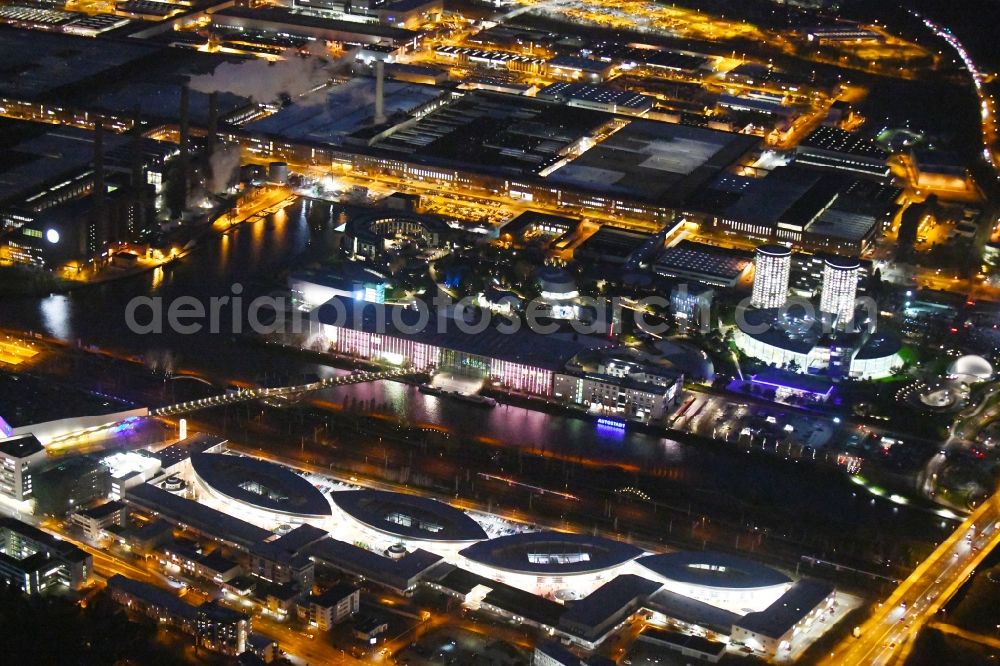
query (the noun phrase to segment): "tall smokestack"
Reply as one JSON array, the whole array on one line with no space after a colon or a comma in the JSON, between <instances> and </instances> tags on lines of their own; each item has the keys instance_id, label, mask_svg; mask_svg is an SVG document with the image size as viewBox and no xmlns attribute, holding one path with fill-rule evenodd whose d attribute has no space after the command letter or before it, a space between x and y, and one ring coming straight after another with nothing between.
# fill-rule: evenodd
<instances>
[{"instance_id":1,"label":"tall smokestack","mask_svg":"<svg viewBox=\"0 0 1000 666\"><path fill-rule=\"evenodd\" d=\"M179 143L182 156L185 156L188 150L189 138L189 116L190 90L188 86L184 85L181 89L180 98L179 139Z\"/></svg>"},{"instance_id":2,"label":"tall smokestack","mask_svg":"<svg viewBox=\"0 0 1000 666\"><path fill-rule=\"evenodd\" d=\"M209 112L207 132L207 151L210 157L213 152L217 143L218 125L219 121L218 92L214 91L209 94Z\"/></svg>"},{"instance_id":3,"label":"tall smokestack","mask_svg":"<svg viewBox=\"0 0 1000 666\"><path fill-rule=\"evenodd\" d=\"M94 226L93 235L94 242L90 250L93 256L103 252L108 242L108 218L106 206L106 188L104 168L104 133L103 118L99 118L95 123L93 166L94 170L93 193L93 222Z\"/></svg>"},{"instance_id":4,"label":"tall smokestack","mask_svg":"<svg viewBox=\"0 0 1000 666\"><path fill-rule=\"evenodd\" d=\"M190 142L189 129L189 114L190 92L189 88L186 84L181 88L180 103L179 138L180 158L179 170L180 190L177 194L181 209L186 207L189 186L191 181L190 172L190 161L189 146Z\"/></svg>"},{"instance_id":5,"label":"tall smokestack","mask_svg":"<svg viewBox=\"0 0 1000 666\"><path fill-rule=\"evenodd\" d=\"M142 130L141 109L138 105L133 108L130 153L130 183L133 189L137 191L142 187Z\"/></svg>"},{"instance_id":6,"label":"tall smokestack","mask_svg":"<svg viewBox=\"0 0 1000 666\"><path fill-rule=\"evenodd\" d=\"M380 59L376 61L375 107L374 124L383 124L386 120L384 109L384 61Z\"/></svg>"},{"instance_id":7,"label":"tall smokestack","mask_svg":"<svg viewBox=\"0 0 1000 666\"><path fill-rule=\"evenodd\" d=\"M94 202L103 204L106 191L104 179L104 162L103 139L104 130L103 123L103 118L95 122L94 149L93 161L94 173Z\"/></svg>"},{"instance_id":8,"label":"tall smokestack","mask_svg":"<svg viewBox=\"0 0 1000 666\"><path fill-rule=\"evenodd\" d=\"M128 230L129 240L136 240L144 233L146 225L146 192L147 184L144 177L142 147L143 135L142 130L141 107L137 105L133 111L133 123L131 133L131 150L130 179L132 202L134 209L134 222Z\"/></svg>"}]
</instances>

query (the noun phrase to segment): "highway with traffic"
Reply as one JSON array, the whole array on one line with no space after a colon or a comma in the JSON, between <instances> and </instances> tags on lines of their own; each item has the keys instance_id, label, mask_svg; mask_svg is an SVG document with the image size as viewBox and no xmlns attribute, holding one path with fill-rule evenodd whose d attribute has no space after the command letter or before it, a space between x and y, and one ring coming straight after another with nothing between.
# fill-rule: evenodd
<instances>
[{"instance_id":1,"label":"highway with traffic","mask_svg":"<svg viewBox=\"0 0 1000 666\"><path fill-rule=\"evenodd\" d=\"M875 611L853 636L847 636L823 662L832 666L885 666L905 663L919 632L937 617L939 610L955 595L991 550L1000 544L1000 495L994 495L981 505L917 567Z\"/></svg>"}]
</instances>

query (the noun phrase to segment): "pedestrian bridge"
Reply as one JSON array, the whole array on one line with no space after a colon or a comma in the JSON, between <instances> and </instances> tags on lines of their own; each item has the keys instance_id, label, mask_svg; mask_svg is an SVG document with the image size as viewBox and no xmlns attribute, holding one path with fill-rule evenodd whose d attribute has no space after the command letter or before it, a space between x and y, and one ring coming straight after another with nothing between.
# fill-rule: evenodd
<instances>
[{"instance_id":1,"label":"pedestrian bridge","mask_svg":"<svg viewBox=\"0 0 1000 666\"><path fill-rule=\"evenodd\" d=\"M305 384L280 387L243 389L219 395L164 406L150 410L150 416L168 417L182 415L200 410L262 399L270 399L291 396L323 389L375 381L397 379L413 374L409 369L393 369L382 371L361 371L337 377L328 378Z\"/></svg>"}]
</instances>

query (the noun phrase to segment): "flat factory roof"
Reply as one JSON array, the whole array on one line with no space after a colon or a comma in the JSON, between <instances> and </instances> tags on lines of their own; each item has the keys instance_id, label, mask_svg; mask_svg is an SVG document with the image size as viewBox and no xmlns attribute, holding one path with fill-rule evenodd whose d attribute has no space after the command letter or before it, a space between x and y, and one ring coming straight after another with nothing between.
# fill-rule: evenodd
<instances>
[{"instance_id":1,"label":"flat factory roof","mask_svg":"<svg viewBox=\"0 0 1000 666\"><path fill-rule=\"evenodd\" d=\"M730 166L760 142L756 137L701 128L646 120L634 120L625 127L573 160L549 174L548 179L592 190L622 194L645 200L683 200L720 171Z\"/></svg>"},{"instance_id":2,"label":"flat factory roof","mask_svg":"<svg viewBox=\"0 0 1000 666\"><path fill-rule=\"evenodd\" d=\"M685 240L664 250L654 263L654 271L665 275L682 277L701 276L713 278L729 283L736 281L747 269L752 262L751 258L742 254L691 241Z\"/></svg>"},{"instance_id":3,"label":"flat factory roof","mask_svg":"<svg viewBox=\"0 0 1000 666\"><path fill-rule=\"evenodd\" d=\"M339 144L343 137L361 128L373 119L375 99L375 78L357 77L337 86L318 90L304 97L296 98L294 103L267 117L246 126L247 131L276 136L286 139L323 143ZM384 82L385 115L390 116L397 113L410 113L447 92L433 86L390 80Z\"/></svg>"}]
</instances>

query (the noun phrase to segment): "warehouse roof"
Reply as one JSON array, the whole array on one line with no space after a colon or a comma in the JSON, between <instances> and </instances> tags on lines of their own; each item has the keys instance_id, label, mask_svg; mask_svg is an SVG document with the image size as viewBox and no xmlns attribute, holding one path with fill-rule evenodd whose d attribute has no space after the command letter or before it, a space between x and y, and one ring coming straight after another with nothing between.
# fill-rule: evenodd
<instances>
[{"instance_id":1,"label":"warehouse roof","mask_svg":"<svg viewBox=\"0 0 1000 666\"><path fill-rule=\"evenodd\" d=\"M750 632L776 639L784 635L835 591L833 586L828 583L814 579L802 579L793 585L789 590L763 611L749 613L734 624Z\"/></svg>"}]
</instances>

